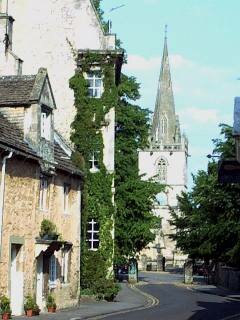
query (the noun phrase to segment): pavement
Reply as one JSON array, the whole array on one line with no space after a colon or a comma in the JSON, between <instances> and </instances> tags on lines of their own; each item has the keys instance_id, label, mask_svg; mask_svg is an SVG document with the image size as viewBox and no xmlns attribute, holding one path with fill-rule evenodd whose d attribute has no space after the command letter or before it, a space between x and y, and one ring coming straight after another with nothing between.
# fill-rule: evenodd
<instances>
[{"instance_id":1,"label":"pavement","mask_svg":"<svg viewBox=\"0 0 240 320\"><path fill-rule=\"evenodd\" d=\"M101 319L106 316L122 314L132 311L144 310L158 305L159 301L156 297L157 295L152 296L152 295L141 290L141 287L154 282L161 277L160 283L171 283L178 286L182 286L192 291L224 297L231 300L240 300L240 292L228 290L224 288L213 286L215 285L206 285L201 277L195 280L194 284L190 285L185 285L181 280L181 275L166 273L168 272L161 273L155 272L151 274L152 279L149 281L149 272L142 273L140 278L141 280L136 286L132 286L126 283L121 284L121 289L114 302L96 301L82 301L79 307L69 309L59 310L54 314L42 313L36 318L39 320L68 320L97 319ZM30 318L23 316L13 317L16 320L25 320Z\"/></svg>"},{"instance_id":2,"label":"pavement","mask_svg":"<svg viewBox=\"0 0 240 320\"><path fill-rule=\"evenodd\" d=\"M122 289L117 296L114 302L96 301L89 301L81 302L79 307L68 309L60 310L55 313L56 314L42 313L35 319L42 320L40 319L49 320L69 320L96 319L100 316L115 314L122 313L135 310L139 310L149 308L156 304L158 302L155 298L150 296L150 295L140 291L139 289L126 283L121 284ZM24 320L29 318L25 316L13 316L12 319L19 320Z\"/></svg>"},{"instance_id":3,"label":"pavement","mask_svg":"<svg viewBox=\"0 0 240 320\"><path fill-rule=\"evenodd\" d=\"M188 286L188 289L203 293L216 295L218 296L225 297L229 299L240 300L240 291L235 291L213 285L198 284L194 284L190 286Z\"/></svg>"}]
</instances>

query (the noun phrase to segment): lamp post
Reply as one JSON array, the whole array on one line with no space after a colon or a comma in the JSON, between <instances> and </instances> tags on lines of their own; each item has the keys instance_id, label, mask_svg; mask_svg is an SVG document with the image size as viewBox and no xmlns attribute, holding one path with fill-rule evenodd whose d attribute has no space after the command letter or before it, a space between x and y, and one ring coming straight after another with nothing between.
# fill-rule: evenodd
<instances>
[{"instance_id":1,"label":"lamp post","mask_svg":"<svg viewBox=\"0 0 240 320\"><path fill-rule=\"evenodd\" d=\"M109 16L108 23L108 33L111 34L112 28L112 22ZM116 7L111 8L108 12L109 13L113 11L117 10L125 6L125 4L121 4L123 5L120 5Z\"/></svg>"}]
</instances>

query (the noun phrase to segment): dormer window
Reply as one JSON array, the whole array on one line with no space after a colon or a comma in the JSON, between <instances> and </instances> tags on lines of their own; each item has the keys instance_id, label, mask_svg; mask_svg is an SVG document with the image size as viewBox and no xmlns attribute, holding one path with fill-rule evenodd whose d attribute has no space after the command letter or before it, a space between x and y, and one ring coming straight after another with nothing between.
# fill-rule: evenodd
<instances>
[{"instance_id":1,"label":"dormer window","mask_svg":"<svg viewBox=\"0 0 240 320\"><path fill-rule=\"evenodd\" d=\"M101 72L97 71L92 71L88 73L87 72L88 89L88 93L89 97L96 98L101 98L101 96L103 92L103 80Z\"/></svg>"},{"instance_id":2,"label":"dormer window","mask_svg":"<svg viewBox=\"0 0 240 320\"><path fill-rule=\"evenodd\" d=\"M46 139L47 140L51 140L51 111L48 109L44 107L42 107L41 114L41 137Z\"/></svg>"}]
</instances>

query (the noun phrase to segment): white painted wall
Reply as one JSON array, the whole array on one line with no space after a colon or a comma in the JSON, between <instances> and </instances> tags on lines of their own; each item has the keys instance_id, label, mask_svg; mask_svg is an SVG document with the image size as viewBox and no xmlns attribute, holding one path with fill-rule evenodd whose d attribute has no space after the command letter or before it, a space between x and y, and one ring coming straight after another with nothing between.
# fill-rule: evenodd
<instances>
[{"instance_id":1,"label":"white painted wall","mask_svg":"<svg viewBox=\"0 0 240 320\"><path fill-rule=\"evenodd\" d=\"M105 36L94 9L91 4L90 0L43 0L39 1L33 0L9 0L8 9L9 14L15 19L13 31L13 51L24 61L23 66L23 74L36 74L39 67L43 67L47 68L57 107L54 117L55 121L55 127L63 136L68 142L70 138L70 126L74 119L75 113L73 92L69 87L69 80L75 73L76 66L72 50L69 41L74 50L83 49L105 50L106 49L115 50L115 35ZM110 172L114 166L114 152L109 150L113 147L113 139L107 135L114 135L110 131L114 129L114 109L107 115L111 123L107 130L103 129L105 149L104 160ZM0 63L0 74L13 74L13 68L12 63L8 63L8 67L2 68Z\"/></svg>"}]
</instances>

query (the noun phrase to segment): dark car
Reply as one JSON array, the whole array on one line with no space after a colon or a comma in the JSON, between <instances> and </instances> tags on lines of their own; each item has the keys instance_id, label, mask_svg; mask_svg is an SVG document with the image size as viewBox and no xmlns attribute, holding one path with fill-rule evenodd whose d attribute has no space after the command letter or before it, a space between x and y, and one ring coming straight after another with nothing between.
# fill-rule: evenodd
<instances>
[{"instance_id":1,"label":"dark car","mask_svg":"<svg viewBox=\"0 0 240 320\"><path fill-rule=\"evenodd\" d=\"M121 282L125 280L128 281L128 265L118 265L114 267L115 271L115 275L116 281L117 279L120 283Z\"/></svg>"}]
</instances>

